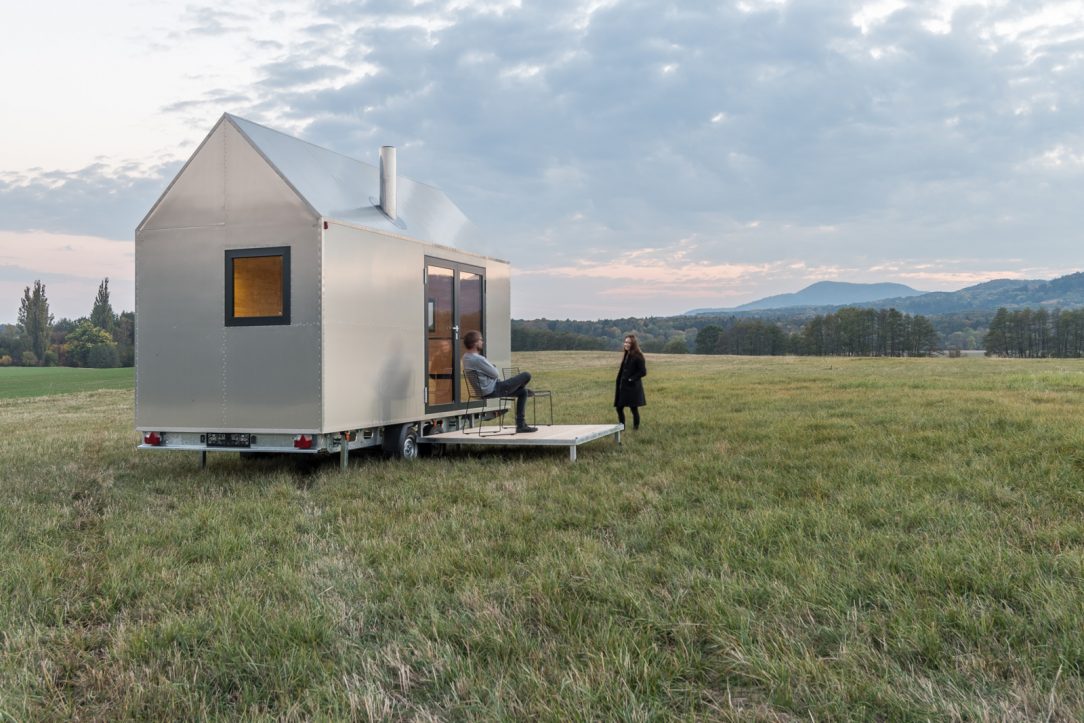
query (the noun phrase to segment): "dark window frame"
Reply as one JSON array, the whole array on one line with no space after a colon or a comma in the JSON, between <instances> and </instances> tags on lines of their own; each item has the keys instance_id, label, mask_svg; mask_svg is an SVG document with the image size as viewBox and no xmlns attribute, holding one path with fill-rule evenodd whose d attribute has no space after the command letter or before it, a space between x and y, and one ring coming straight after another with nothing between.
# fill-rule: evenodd
<instances>
[{"instance_id":1,"label":"dark window frame","mask_svg":"<svg viewBox=\"0 0 1084 723\"><path fill-rule=\"evenodd\" d=\"M286 246L238 249L226 249L225 254L225 326L245 326L290 325L291 321L290 254L291 247ZM233 260L237 258L268 257L282 256L282 314L276 316L254 317L235 317L234 312L234 287Z\"/></svg>"}]
</instances>

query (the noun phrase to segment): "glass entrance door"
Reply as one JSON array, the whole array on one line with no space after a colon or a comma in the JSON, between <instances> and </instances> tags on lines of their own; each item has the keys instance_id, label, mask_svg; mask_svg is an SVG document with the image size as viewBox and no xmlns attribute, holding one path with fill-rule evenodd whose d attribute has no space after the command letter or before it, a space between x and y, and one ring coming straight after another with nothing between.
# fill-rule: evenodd
<instances>
[{"instance_id":1,"label":"glass entrance door","mask_svg":"<svg viewBox=\"0 0 1084 723\"><path fill-rule=\"evenodd\" d=\"M460 340L468 330L478 330L484 334L484 269L427 257L425 282L426 314L426 390L427 410L457 405L466 401L467 392L460 368L460 358L463 352Z\"/></svg>"}]
</instances>

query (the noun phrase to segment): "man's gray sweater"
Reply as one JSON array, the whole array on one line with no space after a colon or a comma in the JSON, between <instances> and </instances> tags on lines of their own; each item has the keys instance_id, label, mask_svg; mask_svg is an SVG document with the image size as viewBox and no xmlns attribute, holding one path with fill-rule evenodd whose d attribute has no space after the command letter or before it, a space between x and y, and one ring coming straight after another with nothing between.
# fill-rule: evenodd
<instances>
[{"instance_id":1,"label":"man's gray sweater","mask_svg":"<svg viewBox=\"0 0 1084 723\"><path fill-rule=\"evenodd\" d=\"M462 357L462 364L465 371L474 371L477 375L481 393L486 396L493 394L500 376L498 369L494 366L482 355L472 352L467 352Z\"/></svg>"}]
</instances>

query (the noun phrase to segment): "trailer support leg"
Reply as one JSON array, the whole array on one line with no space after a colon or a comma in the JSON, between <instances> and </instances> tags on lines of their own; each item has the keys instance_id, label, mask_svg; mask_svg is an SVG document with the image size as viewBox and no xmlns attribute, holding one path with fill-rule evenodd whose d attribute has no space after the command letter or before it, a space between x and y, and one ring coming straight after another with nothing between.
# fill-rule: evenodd
<instances>
[{"instance_id":1,"label":"trailer support leg","mask_svg":"<svg viewBox=\"0 0 1084 723\"><path fill-rule=\"evenodd\" d=\"M201 470L206 469L207 463L207 452L204 450L199 452L199 467Z\"/></svg>"},{"instance_id":2,"label":"trailer support leg","mask_svg":"<svg viewBox=\"0 0 1084 723\"><path fill-rule=\"evenodd\" d=\"M348 469L349 452L349 443L345 434L344 434L340 444L340 470L345 471Z\"/></svg>"},{"instance_id":3,"label":"trailer support leg","mask_svg":"<svg viewBox=\"0 0 1084 723\"><path fill-rule=\"evenodd\" d=\"M577 458L577 446L573 445L569 447L570 458L570 462L575 462Z\"/></svg>"}]
</instances>

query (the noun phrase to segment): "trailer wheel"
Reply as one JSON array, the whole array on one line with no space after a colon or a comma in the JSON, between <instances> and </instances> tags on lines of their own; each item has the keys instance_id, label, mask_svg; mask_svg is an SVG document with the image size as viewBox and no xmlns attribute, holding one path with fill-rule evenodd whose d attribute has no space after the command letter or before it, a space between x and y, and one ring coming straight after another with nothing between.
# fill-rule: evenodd
<instances>
[{"instance_id":1,"label":"trailer wheel","mask_svg":"<svg viewBox=\"0 0 1084 723\"><path fill-rule=\"evenodd\" d=\"M385 455L391 458L411 460L417 459L419 452L416 428L411 424L402 424L385 429L382 447Z\"/></svg>"}]
</instances>

